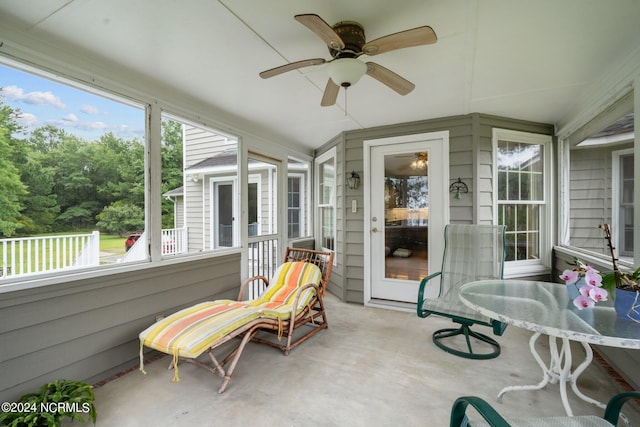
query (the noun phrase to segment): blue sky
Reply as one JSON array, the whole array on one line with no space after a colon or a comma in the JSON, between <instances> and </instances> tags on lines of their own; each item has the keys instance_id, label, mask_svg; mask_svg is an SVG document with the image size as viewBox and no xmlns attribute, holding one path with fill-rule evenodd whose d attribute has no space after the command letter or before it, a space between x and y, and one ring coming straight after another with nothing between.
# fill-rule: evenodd
<instances>
[{"instance_id":1,"label":"blue sky","mask_svg":"<svg viewBox=\"0 0 640 427\"><path fill-rule=\"evenodd\" d=\"M0 64L0 95L3 103L21 111L19 122L29 130L49 124L59 127L88 141L94 141L107 132L111 132L118 137L123 139L144 138L144 111L68 86L5 66Z\"/></svg>"}]
</instances>

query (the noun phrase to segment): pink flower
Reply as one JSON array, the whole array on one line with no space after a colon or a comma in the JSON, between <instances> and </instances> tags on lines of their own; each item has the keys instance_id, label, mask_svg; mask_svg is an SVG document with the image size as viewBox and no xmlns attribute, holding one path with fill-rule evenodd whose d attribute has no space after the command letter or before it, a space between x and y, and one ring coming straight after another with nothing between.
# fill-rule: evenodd
<instances>
[{"instance_id":1,"label":"pink flower","mask_svg":"<svg viewBox=\"0 0 640 427\"><path fill-rule=\"evenodd\" d=\"M598 272L592 268L588 268L585 275L585 279L588 284L594 286L602 286L602 276L598 274Z\"/></svg>"},{"instance_id":2,"label":"pink flower","mask_svg":"<svg viewBox=\"0 0 640 427\"><path fill-rule=\"evenodd\" d=\"M573 300L573 304L580 310L584 309L585 308L590 308L594 307L595 303L595 301L590 298L580 295Z\"/></svg>"},{"instance_id":3,"label":"pink flower","mask_svg":"<svg viewBox=\"0 0 640 427\"><path fill-rule=\"evenodd\" d=\"M604 289L600 287L594 286L593 285L589 291L588 295L594 302L606 301L608 296L608 292Z\"/></svg>"},{"instance_id":4,"label":"pink flower","mask_svg":"<svg viewBox=\"0 0 640 427\"><path fill-rule=\"evenodd\" d=\"M559 276L568 286L577 282L579 278L579 273L578 271L568 270L564 270L560 276Z\"/></svg>"}]
</instances>

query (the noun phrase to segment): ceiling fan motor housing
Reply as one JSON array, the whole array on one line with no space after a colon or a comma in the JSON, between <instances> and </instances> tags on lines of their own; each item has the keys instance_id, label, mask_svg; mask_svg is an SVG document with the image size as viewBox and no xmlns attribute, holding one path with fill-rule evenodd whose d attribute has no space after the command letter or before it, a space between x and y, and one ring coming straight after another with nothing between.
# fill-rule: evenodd
<instances>
[{"instance_id":1,"label":"ceiling fan motor housing","mask_svg":"<svg viewBox=\"0 0 640 427\"><path fill-rule=\"evenodd\" d=\"M362 48L366 41L365 36L364 29L362 25L354 21L340 21L332 27L336 34L341 38L345 45L345 48L341 50L329 47L329 52L333 58L357 58L362 51Z\"/></svg>"}]
</instances>

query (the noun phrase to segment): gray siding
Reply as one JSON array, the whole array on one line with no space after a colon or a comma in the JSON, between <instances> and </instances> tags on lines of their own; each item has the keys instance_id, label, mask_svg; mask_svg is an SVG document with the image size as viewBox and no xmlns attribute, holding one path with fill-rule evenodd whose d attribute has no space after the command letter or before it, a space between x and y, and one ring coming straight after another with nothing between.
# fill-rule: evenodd
<instances>
[{"instance_id":1,"label":"gray siding","mask_svg":"<svg viewBox=\"0 0 640 427\"><path fill-rule=\"evenodd\" d=\"M337 203L337 267L334 271L329 290L345 301L364 304L364 212L361 207L356 214L351 212L351 200L357 200L358 206L362 207L364 200L363 185L354 191L344 185L346 174L354 170L363 175L363 140L447 130L449 134L450 183L460 177L469 187L470 192L458 200L450 193L450 222L455 223L494 223L493 196L493 161L492 131L493 127L552 135L554 126L480 114L472 114L346 132L328 143L319 150L317 154L321 154L334 146L337 147L338 188Z\"/></svg>"},{"instance_id":2,"label":"gray siding","mask_svg":"<svg viewBox=\"0 0 640 427\"><path fill-rule=\"evenodd\" d=\"M337 296L344 301L349 301L346 294L346 289L344 285L344 240L341 235L345 218L345 213L343 209L343 204L345 187L344 184L345 177L344 154L344 135L342 134L327 143L316 152L316 157L327 151L334 146L336 147L336 236L334 265L328 288L328 291ZM314 181L312 188L314 194L317 189Z\"/></svg>"},{"instance_id":3,"label":"gray siding","mask_svg":"<svg viewBox=\"0 0 640 427\"><path fill-rule=\"evenodd\" d=\"M70 280L58 284L18 291L0 293L0 401L12 401L27 392L35 391L44 383L60 378L82 380L94 383L108 377L125 368L136 366L139 348L138 334L155 321L156 315L172 313L178 309L204 300L235 297L240 283L240 254L234 254L178 263L83 280Z\"/></svg>"},{"instance_id":4,"label":"gray siding","mask_svg":"<svg viewBox=\"0 0 640 427\"><path fill-rule=\"evenodd\" d=\"M184 196L186 225L189 231L189 240L188 249L190 253L210 249L211 245L211 232L210 227L211 211L210 206L211 186L209 180L209 175L200 178L198 182L190 181L188 172L186 172L184 190ZM234 147L234 145L226 142L226 138L208 130L185 125L185 145L184 149L185 167L187 169L204 160L212 157L221 152Z\"/></svg>"}]
</instances>

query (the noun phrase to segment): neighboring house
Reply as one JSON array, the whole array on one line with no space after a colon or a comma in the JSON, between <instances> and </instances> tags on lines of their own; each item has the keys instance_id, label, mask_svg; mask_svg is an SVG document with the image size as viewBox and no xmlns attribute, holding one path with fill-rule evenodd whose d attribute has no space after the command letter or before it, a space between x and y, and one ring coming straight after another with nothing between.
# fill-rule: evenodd
<instances>
[{"instance_id":1,"label":"neighboring house","mask_svg":"<svg viewBox=\"0 0 640 427\"><path fill-rule=\"evenodd\" d=\"M238 222L240 201L238 173L238 153L237 142L200 128L184 125L184 185L168 192L163 195L174 203L174 228L188 228L188 252L239 246L241 229ZM276 196L276 188L278 165L251 155L248 160L247 205L248 237L262 236L275 234ZM303 162L289 158L287 179L288 223L287 237L293 239L305 236L308 229L308 216L304 193L309 181L309 166Z\"/></svg>"}]
</instances>

